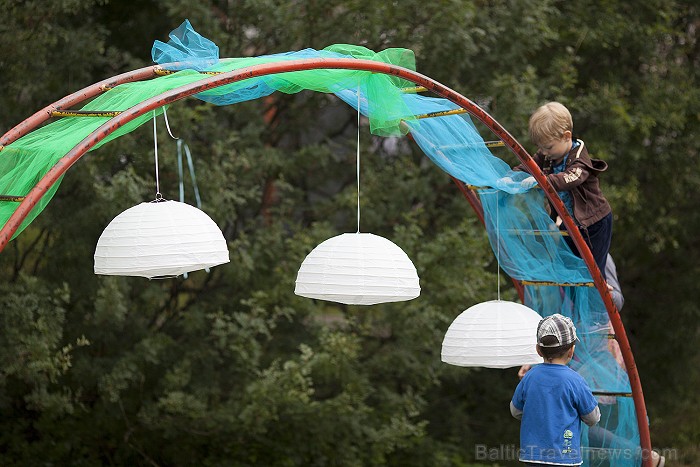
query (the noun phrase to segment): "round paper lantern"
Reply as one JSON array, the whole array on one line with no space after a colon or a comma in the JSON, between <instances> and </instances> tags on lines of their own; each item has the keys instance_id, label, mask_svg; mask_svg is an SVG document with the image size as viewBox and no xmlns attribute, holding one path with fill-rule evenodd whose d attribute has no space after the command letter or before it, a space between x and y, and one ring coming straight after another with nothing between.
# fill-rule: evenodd
<instances>
[{"instance_id":1,"label":"round paper lantern","mask_svg":"<svg viewBox=\"0 0 700 467\"><path fill-rule=\"evenodd\" d=\"M229 253L226 241L221 231L213 220L197 207L175 201L142 203L126 210L113 219L99 238L94 256L94 274L109 275L153 277L171 277L229 262Z\"/></svg>"},{"instance_id":2,"label":"round paper lantern","mask_svg":"<svg viewBox=\"0 0 700 467\"><path fill-rule=\"evenodd\" d=\"M496 368L505 368L527 364L542 363L543 359L536 353L536 332L539 322L542 318L537 312L523 305L508 301L493 300L475 305L462 312L450 325L443 339L441 357L442 361L451 365Z\"/></svg>"},{"instance_id":3,"label":"round paper lantern","mask_svg":"<svg viewBox=\"0 0 700 467\"><path fill-rule=\"evenodd\" d=\"M410 300L419 296L420 290L419 279L415 267L404 251L395 244L385 238L368 233L345 233L324 241L311 251L300 267L296 281L295 293L300 296L348 304L365 305Z\"/></svg>"}]
</instances>

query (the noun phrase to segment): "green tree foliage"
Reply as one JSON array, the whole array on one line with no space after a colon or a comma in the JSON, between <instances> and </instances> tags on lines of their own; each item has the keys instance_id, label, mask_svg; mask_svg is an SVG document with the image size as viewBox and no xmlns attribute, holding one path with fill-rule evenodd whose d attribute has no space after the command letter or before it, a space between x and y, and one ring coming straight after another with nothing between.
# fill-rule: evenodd
<instances>
[{"instance_id":1,"label":"green tree foliage","mask_svg":"<svg viewBox=\"0 0 700 467\"><path fill-rule=\"evenodd\" d=\"M440 364L440 343L449 323L467 306L496 297L496 264L480 224L449 178L430 163L409 139L376 139L362 123L362 230L391 238L411 256L421 276L422 296L411 302L359 308L303 299L293 294L295 274L305 255L322 240L356 228L355 113L332 96L303 93L219 108L194 100L178 102L167 111L172 130L193 149L204 209L223 229L232 255L230 264L165 281L93 276L92 254L101 231L118 212L154 196L152 130L146 126L84 157L68 174L48 209L0 254L0 415L0 465L409 465L464 466L475 462L474 445L517 444L519 427L506 410L517 379L514 371L472 370ZM612 167L602 181L616 212L613 248L627 301L623 315L639 366L657 446L678 448L688 466L700 458L696 381L699 353L693 346L700 313L694 299L699 260L694 233L700 223L695 205L700 182L696 171L698 122L698 7L691 2L553 1L322 2L318 1L102 1L0 2L5 17L0 34L1 126L7 130L40 108L88 84L150 63L150 47L187 18L228 57L268 54L338 43L362 44L374 50L400 46L416 50L418 70L476 100L525 144L528 113L541 102L558 98L573 109L576 134ZM177 199L175 145L160 124L160 187L166 198ZM517 297L502 278L504 300ZM187 200L193 199L186 174Z\"/></svg>"}]
</instances>

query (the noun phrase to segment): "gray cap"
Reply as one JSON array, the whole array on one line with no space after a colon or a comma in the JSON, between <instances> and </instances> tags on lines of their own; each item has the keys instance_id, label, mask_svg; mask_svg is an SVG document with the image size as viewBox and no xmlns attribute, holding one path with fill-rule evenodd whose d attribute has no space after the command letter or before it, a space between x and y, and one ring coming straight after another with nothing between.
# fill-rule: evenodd
<instances>
[{"instance_id":1,"label":"gray cap","mask_svg":"<svg viewBox=\"0 0 700 467\"><path fill-rule=\"evenodd\" d=\"M571 319L560 314L554 314L544 318L539 322L537 330L537 342L540 347L558 347L571 344L577 342L576 329ZM547 336L554 336L557 342L546 344L542 344L542 339Z\"/></svg>"}]
</instances>

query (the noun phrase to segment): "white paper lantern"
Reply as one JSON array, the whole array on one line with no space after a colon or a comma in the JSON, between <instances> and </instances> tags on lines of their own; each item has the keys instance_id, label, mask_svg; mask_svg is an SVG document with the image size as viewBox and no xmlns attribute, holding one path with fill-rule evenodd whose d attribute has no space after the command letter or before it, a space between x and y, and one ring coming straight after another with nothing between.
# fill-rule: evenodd
<instances>
[{"instance_id":1,"label":"white paper lantern","mask_svg":"<svg viewBox=\"0 0 700 467\"><path fill-rule=\"evenodd\" d=\"M494 300L474 305L460 314L449 327L443 339L441 357L443 362L459 366L505 368L527 364L542 363L543 359L536 353L536 330L541 317L537 312L523 305L508 301Z\"/></svg>"},{"instance_id":2,"label":"white paper lantern","mask_svg":"<svg viewBox=\"0 0 700 467\"><path fill-rule=\"evenodd\" d=\"M419 279L414 265L404 251L394 243L382 237L368 233L345 233L324 241L311 251L300 267L296 281L295 293L300 296L348 304L365 305L410 300L419 296L420 290Z\"/></svg>"},{"instance_id":3,"label":"white paper lantern","mask_svg":"<svg viewBox=\"0 0 700 467\"><path fill-rule=\"evenodd\" d=\"M113 219L104 231L98 241L94 257L94 274L109 275L153 277L172 277L188 272L207 268L229 262L229 253L226 241L216 223L206 214L196 207L176 201L142 203L126 210Z\"/></svg>"}]
</instances>

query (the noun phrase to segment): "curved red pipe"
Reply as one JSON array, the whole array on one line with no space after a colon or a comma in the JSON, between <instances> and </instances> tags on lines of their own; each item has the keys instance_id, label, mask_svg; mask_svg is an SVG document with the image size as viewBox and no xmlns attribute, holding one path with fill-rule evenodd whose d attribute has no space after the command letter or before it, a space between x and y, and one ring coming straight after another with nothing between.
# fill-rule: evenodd
<instances>
[{"instance_id":1,"label":"curved red pipe","mask_svg":"<svg viewBox=\"0 0 700 467\"><path fill-rule=\"evenodd\" d=\"M142 102L114 117L102 125L72 149L54 165L29 193L0 231L0 251L2 251L22 222L51 185L55 183L75 162L100 141L126 123L150 111L197 93L242 80L279 73L317 69L343 69L374 72L396 76L422 86L456 104L478 119L506 144L509 148L530 171L561 218L571 238L578 249L593 278L596 287L602 298L613 326L627 370L633 394L640 436L641 446L645 451L644 467L651 467L651 445L647 414L640 380L632 352L618 311L614 305L606 283L574 221L554 189L524 147L490 115L470 100L448 87L417 72L398 66L370 60L335 58L316 58L266 63L227 72L165 92L160 95ZM140 70L154 70L155 66Z\"/></svg>"},{"instance_id":2,"label":"curved red pipe","mask_svg":"<svg viewBox=\"0 0 700 467\"><path fill-rule=\"evenodd\" d=\"M149 78L157 77L155 70L160 66L149 66L112 77L91 85L69 95L51 104L40 110L4 134L0 139L0 147L8 145L33 130L51 117L53 111L67 109L72 107L81 102L97 95L114 86L128 82L140 81Z\"/></svg>"}]
</instances>

